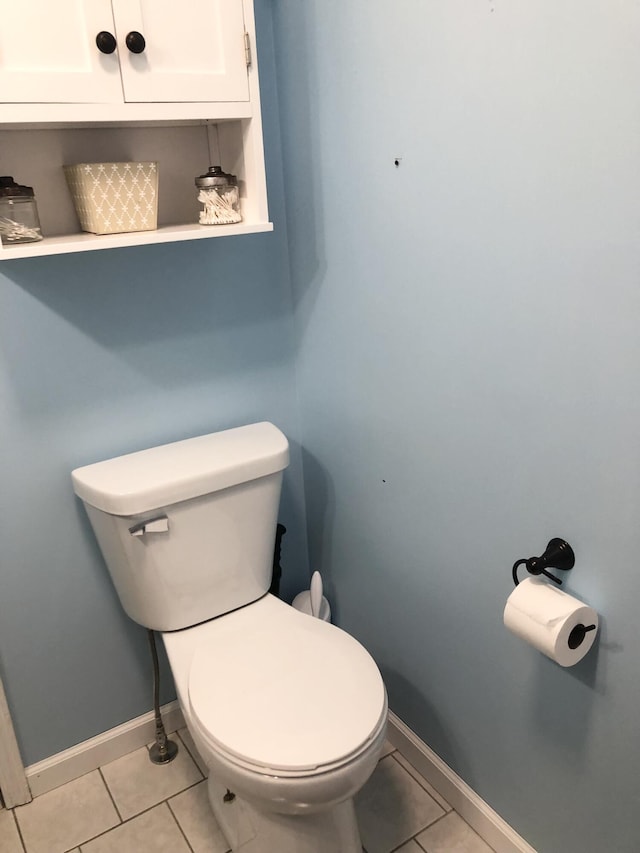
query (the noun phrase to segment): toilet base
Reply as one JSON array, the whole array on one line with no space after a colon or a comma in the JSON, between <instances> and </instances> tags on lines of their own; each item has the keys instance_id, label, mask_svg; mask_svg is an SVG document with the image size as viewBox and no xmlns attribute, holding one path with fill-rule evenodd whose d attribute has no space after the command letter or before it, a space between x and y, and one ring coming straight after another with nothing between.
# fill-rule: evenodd
<instances>
[{"instance_id":1,"label":"toilet base","mask_svg":"<svg viewBox=\"0 0 640 853\"><path fill-rule=\"evenodd\" d=\"M317 812L290 815L260 811L237 795L232 801L224 799L228 789L211 774L208 781L209 800L216 819L233 853L335 853L361 853L362 847L352 798Z\"/></svg>"}]
</instances>

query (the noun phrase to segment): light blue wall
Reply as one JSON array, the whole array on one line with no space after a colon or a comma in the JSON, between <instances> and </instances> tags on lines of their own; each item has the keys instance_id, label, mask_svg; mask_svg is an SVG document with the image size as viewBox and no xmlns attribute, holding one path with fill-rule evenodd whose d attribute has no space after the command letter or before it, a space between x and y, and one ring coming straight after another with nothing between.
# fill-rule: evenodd
<instances>
[{"instance_id":1,"label":"light blue wall","mask_svg":"<svg viewBox=\"0 0 640 853\"><path fill-rule=\"evenodd\" d=\"M272 234L8 262L0 267L0 605L0 665L25 762L31 764L151 709L150 667L145 632L125 617L110 583L82 509L72 494L70 472L74 467L136 449L257 420L270 419L283 429L292 441L292 463L285 480L281 518L288 530L283 542L283 593L291 598L308 579L300 452L292 355L292 314L284 231L282 178L269 9L264 2L257 2L271 211L277 230ZM164 702L175 695L165 665Z\"/></svg>"},{"instance_id":2,"label":"light blue wall","mask_svg":"<svg viewBox=\"0 0 640 853\"><path fill-rule=\"evenodd\" d=\"M289 595L307 578L299 445L302 434L312 565L323 569L338 621L367 643L384 670L393 709L542 853L631 853L639 847L636 825L640 638L637 629L640 492L640 335L640 112L636 90L640 7L629 2L469 3L257 0L273 235L5 263L0 267L0 669L28 764L150 709L145 633L124 618L70 487L69 470L100 457L260 418L272 418L294 440L283 505ZM563 671L507 633L500 623L513 559L538 553L554 534L569 539L579 562L567 586L604 614L599 646L579 667ZM270 32L270 7L275 8L288 223L302 425L298 429L277 109Z\"/></svg>"},{"instance_id":3,"label":"light blue wall","mask_svg":"<svg viewBox=\"0 0 640 853\"><path fill-rule=\"evenodd\" d=\"M637 817L640 740L638 733L640 491L640 7L637 3L573 0L558 2L321 0L274 0L291 266L294 294L311 565L323 570L339 623L363 640L383 667L393 709L541 853L632 853L640 848ZM575 548L578 563L566 588L598 608L604 620L598 646L582 664L565 671L509 634L501 623L514 559L540 553L552 536L564 536Z\"/></svg>"}]
</instances>

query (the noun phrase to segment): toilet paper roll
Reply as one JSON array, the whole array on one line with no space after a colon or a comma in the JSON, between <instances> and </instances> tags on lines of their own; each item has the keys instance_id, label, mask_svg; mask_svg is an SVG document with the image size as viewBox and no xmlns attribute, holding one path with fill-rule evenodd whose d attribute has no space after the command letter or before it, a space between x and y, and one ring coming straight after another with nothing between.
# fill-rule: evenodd
<instances>
[{"instance_id":1,"label":"toilet paper roll","mask_svg":"<svg viewBox=\"0 0 640 853\"><path fill-rule=\"evenodd\" d=\"M509 596L504 611L504 624L511 631L563 667L573 666L585 656L593 644L598 629L598 614L583 602L552 586L538 577L524 579Z\"/></svg>"}]
</instances>

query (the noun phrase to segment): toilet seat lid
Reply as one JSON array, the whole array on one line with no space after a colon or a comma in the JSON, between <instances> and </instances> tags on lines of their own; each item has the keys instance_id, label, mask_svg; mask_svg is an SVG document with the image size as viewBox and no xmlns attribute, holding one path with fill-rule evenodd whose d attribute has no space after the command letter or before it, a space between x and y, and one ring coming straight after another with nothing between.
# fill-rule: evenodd
<instances>
[{"instance_id":1,"label":"toilet seat lid","mask_svg":"<svg viewBox=\"0 0 640 853\"><path fill-rule=\"evenodd\" d=\"M373 659L360 643L341 629L286 607L277 619L250 606L216 620L216 628L195 650L189 675L189 700L196 724L208 741L225 753L259 768L302 772L342 761L359 752L378 731L386 703L386 693L380 673Z\"/></svg>"}]
</instances>

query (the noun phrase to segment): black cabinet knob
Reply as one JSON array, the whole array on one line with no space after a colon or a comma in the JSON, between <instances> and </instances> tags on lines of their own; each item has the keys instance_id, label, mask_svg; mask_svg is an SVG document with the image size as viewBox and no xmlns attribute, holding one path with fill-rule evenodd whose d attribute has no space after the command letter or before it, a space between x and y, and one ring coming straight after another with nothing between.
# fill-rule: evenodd
<instances>
[{"instance_id":1,"label":"black cabinet knob","mask_svg":"<svg viewBox=\"0 0 640 853\"><path fill-rule=\"evenodd\" d=\"M115 51L117 44L114 35L107 31L100 31L96 37L96 44L101 53L107 54L111 54Z\"/></svg>"},{"instance_id":2,"label":"black cabinet knob","mask_svg":"<svg viewBox=\"0 0 640 853\"><path fill-rule=\"evenodd\" d=\"M136 31L132 31L127 34L125 41L126 45L130 52L137 54L140 54L144 52L146 46L146 42L143 35Z\"/></svg>"}]
</instances>

